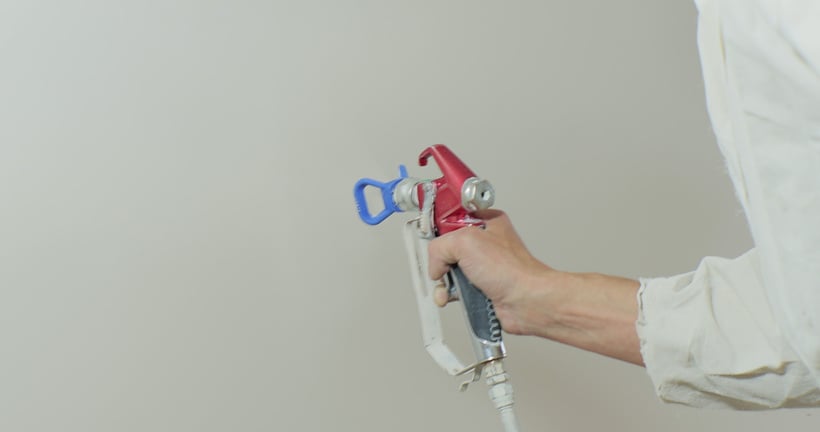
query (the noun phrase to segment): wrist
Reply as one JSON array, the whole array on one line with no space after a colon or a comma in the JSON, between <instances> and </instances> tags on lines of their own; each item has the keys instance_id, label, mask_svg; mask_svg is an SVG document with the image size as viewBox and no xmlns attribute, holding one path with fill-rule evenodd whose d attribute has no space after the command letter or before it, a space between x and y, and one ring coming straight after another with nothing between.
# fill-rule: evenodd
<instances>
[{"instance_id":1,"label":"wrist","mask_svg":"<svg viewBox=\"0 0 820 432\"><path fill-rule=\"evenodd\" d=\"M518 334L538 336L637 364L642 364L635 324L637 317L637 291L640 283L631 279L592 273L569 273L546 268L531 274L526 282L522 283L522 300L515 312Z\"/></svg>"},{"instance_id":2,"label":"wrist","mask_svg":"<svg viewBox=\"0 0 820 432\"><path fill-rule=\"evenodd\" d=\"M550 338L547 330L558 325L556 317L560 315L559 309L566 303L565 295L565 288L576 275L555 270L539 262L535 262L530 266L520 271L514 281L515 289L508 290L505 297L496 300L496 311L506 332L519 335L532 335Z\"/></svg>"},{"instance_id":3,"label":"wrist","mask_svg":"<svg viewBox=\"0 0 820 432\"><path fill-rule=\"evenodd\" d=\"M583 275L569 272L560 271L545 266L537 271L530 272L522 283L522 297L517 310L521 328L521 334L542 337L555 340L563 327L567 326L569 311L573 309L573 304L578 301L573 294L577 290L573 288L583 283Z\"/></svg>"}]
</instances>

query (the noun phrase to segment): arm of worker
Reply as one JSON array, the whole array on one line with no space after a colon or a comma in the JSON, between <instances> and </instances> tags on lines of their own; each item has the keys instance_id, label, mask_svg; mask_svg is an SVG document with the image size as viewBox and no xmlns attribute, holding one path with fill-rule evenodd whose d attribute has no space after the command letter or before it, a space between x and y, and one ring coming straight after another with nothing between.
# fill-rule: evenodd
<instances>
[{"instance_id":1,"label":"arm of worker","mask_svg":"<svg viewBox=\"0 0 820 432\"><path fill-rule=\"evenodd\" d=\"M471 281L493 301L496 313L505 331L514 334L539 336L643 366L635 323L638 314L637 293L640 285L638 281L606 275L560 272L540 262L529 253L514 229L507 215L499 210L487 210L479 214L486 222L486 229L474 228L461 229L436 239L430 245L430 275L434 280L443 277L450 265L457 263ZM441 287L433 296L440 306L446 303L448 293Z\"/></svg>"},{"instance_id":2,"label":"arm of worker","mask_svg":"<svg viewBox=\"0 0 820 432\"><path fill-rule=\"evenodd\" d=\"M441 278L451 264L457 263L469 278L492 299L503 328L509 333L539 336L646 367L660 398L666 401L701 407L759 409L779 407L820 406L820 390L812 376L785 342L773 319L761 286L756 253L752 251L734 260L705 258L695 272L668 278L634 280L597 274L581 274L558 271L540 262L529 253L506 215L499 211L486 211L480 215L486 220L486 229L463 229L438 238L430 244L430 277ZM446 291L440 290L435 295L440 306L446 302Z\"/></svg>"}]
</instances>

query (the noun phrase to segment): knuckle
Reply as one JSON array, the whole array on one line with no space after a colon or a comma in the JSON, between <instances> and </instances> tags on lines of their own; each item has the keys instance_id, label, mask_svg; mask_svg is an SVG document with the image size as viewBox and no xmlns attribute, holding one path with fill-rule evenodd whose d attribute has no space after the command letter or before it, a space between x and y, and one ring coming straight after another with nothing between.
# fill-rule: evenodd
<instances>
[{"instance_id":1,"label":"knuckle","mask_svg":"<svg viewBox=\"0 0 820 432\"><path fill-rule=\"evenodd\" d=\"M457 245L460 251L461 250L475 246L478 240L479 233L483 230L477 227L471 226L470 227L466 227L458 231L457 241Z\"/></svg>"}]
</instances>

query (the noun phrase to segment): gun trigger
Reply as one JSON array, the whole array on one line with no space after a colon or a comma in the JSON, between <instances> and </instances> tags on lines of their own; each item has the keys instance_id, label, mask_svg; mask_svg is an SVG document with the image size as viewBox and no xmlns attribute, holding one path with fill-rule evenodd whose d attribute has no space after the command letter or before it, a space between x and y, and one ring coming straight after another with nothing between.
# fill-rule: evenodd
<instances>
[{"instance_id":1,"label":"gun trigger","mask_svg":"<svg viewBox=\"0 0 820 432\"><path fill-rule=\"evenodd\" d=\"M447 287L448 291L448 303L460 300L457 288L455 284L451 284L449 285L451 286Z\"/></svg>"}]
</instances>

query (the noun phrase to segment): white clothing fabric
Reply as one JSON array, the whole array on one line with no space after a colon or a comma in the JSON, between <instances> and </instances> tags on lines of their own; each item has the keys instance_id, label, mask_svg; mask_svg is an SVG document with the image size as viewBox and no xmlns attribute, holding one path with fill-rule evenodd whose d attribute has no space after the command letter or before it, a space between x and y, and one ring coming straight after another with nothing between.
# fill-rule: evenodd
<instances>
[{"instance_id":1,"label":"white clothing fabric","mask_svg":"<svg viewBox=\"0 0 820 432\"><path fill-rule=\"evenodd\" d=\"M698 39L710 117L739 198L745 210L756 246L753 250L736 259L705 258L694 272L668 278L642 279L639 295L640 312L637 328L644 360L659 397L666 401L701 407L752 409L783 407L820 406L820 0L695 0L699 11Z\"/></svg>"}]
</instances>

